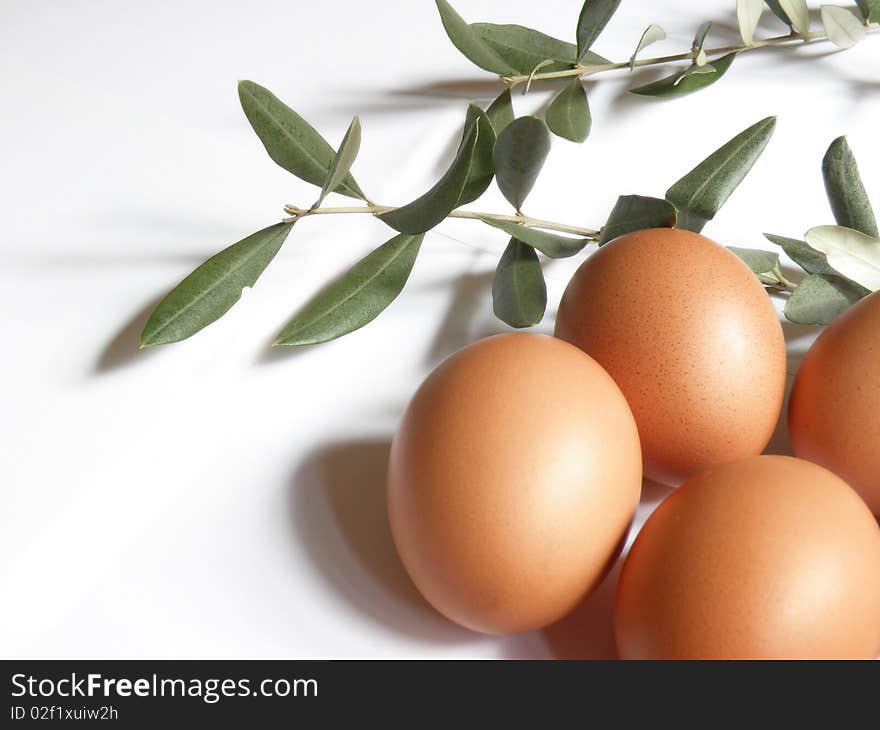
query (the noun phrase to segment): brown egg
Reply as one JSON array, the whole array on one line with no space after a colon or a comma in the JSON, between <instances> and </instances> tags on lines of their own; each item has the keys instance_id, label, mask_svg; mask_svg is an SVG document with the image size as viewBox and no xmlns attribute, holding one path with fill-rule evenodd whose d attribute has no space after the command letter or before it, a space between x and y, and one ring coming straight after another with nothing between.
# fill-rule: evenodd
<instances>
[{"instance_id":1,"label":"brown egg","mask_svg":"<svg viewBox=\"0 0 880 730\"><path fill-rule=\"evenodd\" d=\"M626 559L618 588L615 612L615 633L620 657L627 659L874 658L880 648L880 529L859 496L834 474L810 462L783 456L758 456L715 467L690 480L668 497L646 522Z\"/></svg>"},{"instance_id":2,"label":"brown egg","mask_svg":"<svg viewBox=\"0 0 880 730\"><path fill-rule=\"evenodd\" d=\"M732 253L701 235L677 229L652 229L624 235L599 249L577 270L561 301L555 335L580 347L598 361L616 381L630 404L639 429L646 477L671 485L714 464L761 453L773 433L782 406L786 372L786 351L782 329L772 303L753 273Z\"/></svg>"},{"instance_id":3,"label":"brown egg","mask_svg":"<svg viewBox=\"0 0 880 730\"><path fill-rule=\"evenodd\" d=\"M542 627L560 619L600 582L624 540L641 492L641 463L637 429L624 397L604 370L578 349L555 338L531 334L506 334L479 341L448 358L430 375L412 399L393 442L389 464L388 503L392 535L403 563L421 593L437 610L463 626L486 633L517 633Z\"/></svg>"},{"instance_id":4,"label":"brown egg","mask_svg":"<svg viewBox=\"0 0 880 730\"><path fill-rule=\"evenodd\" d=\"M858 303L829 326L816 341L804 359L793 387L788 414L789 430L794 451L799 456L827 467L845 480L861 495L875 515L880 515L880 293L875 293Z\"/></svg>"}]
</instances>

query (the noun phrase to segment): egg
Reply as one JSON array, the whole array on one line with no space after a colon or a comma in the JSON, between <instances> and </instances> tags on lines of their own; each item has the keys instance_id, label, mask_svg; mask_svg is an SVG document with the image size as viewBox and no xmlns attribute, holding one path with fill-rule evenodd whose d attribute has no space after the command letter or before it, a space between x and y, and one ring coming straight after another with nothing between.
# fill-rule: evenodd
<instances>
[{"instance_id":1,"label":"egg","mask_svg":"<svg viewBox=\"0 0 880 730\"><path fill-rule=\"evenodd\" d=\"M794 452L799 456L827 467L848 482L864 499L875 515L880 515L880 293L876 293L859 302L827 327L805 356L795 381L791 395L788 416L789 431Z\"/></svg>"},{"instance_id":2,"label":"egg","mask_svg":"<svg viewBox=\"0 0 880 730\"><path fill-rule=\"evenodd\" d=\"M556 323L556 335L584 350L605 368L625 394L637 422L643 449L645 476L655 481L673 485L711 465L761 453L772 435L781 412L786 380L786 348L779 317L758 279L732 252L697 233L674 229L651 229L623 235L599 249L581 265L563 295Z\"/></svg>"},{"instance_id":3,"label":"egg","mask_svg":"<svg viewBox=\"0 0 880 730\"><path fill-rule=\"evenodd\" d=\"M601 581L625 538L641 491L641 456L636 426L623 395L606 372L579 349L546 335L510 333L478 341L448 358L434 370L412 398L391 445L387 492L389 519L395 545L408 574L428 602L452 621L476 631L493 634L519 633L543 627L563 617Z\"/></svg>"},{"instance_id":4,"label":"egg","mask_svg":"<svg viewBox=\"0 0 880 730\"><path fill-rule=\"evenodd\" d=\"M880 648L880 529L864 503L848 485L825 468L787 456L759 456L717 466L686 482L659 506L644 525L623 565L615 605L615 633L619 654L623 659L671 659L874 658Z\"/></svg>"}]
</instances>

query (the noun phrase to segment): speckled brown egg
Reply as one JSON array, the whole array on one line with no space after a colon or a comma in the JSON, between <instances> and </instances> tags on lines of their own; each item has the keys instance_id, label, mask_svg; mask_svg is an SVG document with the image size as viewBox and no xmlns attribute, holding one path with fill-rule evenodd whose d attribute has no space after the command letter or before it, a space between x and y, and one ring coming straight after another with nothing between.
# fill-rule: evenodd
<instances>
[{"instance_id":1,"label":"speckled brown egg","mask_svg":"<svg viewBox=\"0 0 880 730\"><path fill-rule=\"evenodd\" d=\"M785 341L777 313L755 275L731 252L701 235L678 229L651 229L623 235L599 249L579 268L562 297L556 324L556 335L586 351L609 372L626 396L639 427L646 477L672 485L712 465L760 453L769 441L779 417L784 395L786 371Z\"/></svg>"},{"instance_id":2,"label":"speckled brown egg","mask_svg":"<svg viewBox=\"0 0 880 730\"><path fill-rule=\"evenodd\" d=\"M797 375L790 400L788 418L789 430L794 451L799 456L827 467L845 480L861 495L875 515L880 515L880 294L875 293L857 304L828 326L808 352Z\"/></svg>"},{"instance_id":3,"label":"speckled brown egg","mask_svg":"<svg viewBox=\"0 0 880 730\"><path fill-rule=\"evenodd\" d=\"M791 457L760 456L717 466L688 481L666 499L645 523L624 564L618 588L615 611L615 634L621 659L874 658L880 648L880 529L860 497L841 479L818 465Z\"/></svg>"},{"instance_id":4,"label":"speckled brown egg","mask_svg":"<svg viewBox=\"0 0 880 730\"><path fill-rule=\"evenodd\" d=\"M388 509L393 538L405 568L424 597L450 620L476 631L499 634L522 632L545 626L564 616L602 580L628 530L641 490L641 457L636 426L623 396L608 374L582 351L555 338L531 334L506 334L479 341L448 358L428 377L410 402L392 444L388 483Z\"/></svg>"}]
</instances>

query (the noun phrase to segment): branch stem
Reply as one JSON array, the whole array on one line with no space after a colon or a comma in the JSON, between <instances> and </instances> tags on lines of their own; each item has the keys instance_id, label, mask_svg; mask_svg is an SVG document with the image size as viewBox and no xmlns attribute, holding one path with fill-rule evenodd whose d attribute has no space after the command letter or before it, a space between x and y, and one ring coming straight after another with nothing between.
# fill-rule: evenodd
<instances>
[{"instance_id":1,"label":"branch stem","mask_svg":"<svg viewBox=\"0 0 880 730\"><path fill-rule=\"evenodd\" d=\"M571 234L594 240L598 239L599 231L531 217L520 213L514 215L478 212L457 209L449 213L448 218L479 220L483 218L492 218L504 221L516 223L526 227ZM304 209L291 205L285 205L285 211L290 217L285 222L292 222L301 218L319 215L369 214L377 217L397 209L395 207L372 204L364 206L336 207L329 207L313 209Z\"/></svg>"},{"instance_id":2,"label":"branch stem","mask_svg":"<svg viewBox=\"0 0 880 730\"><path fill-rule=\"evenodd\" d=\"M625 62L588 65L579 64L572 68L559 71L502 77L503 81L511 88L524 83L532 84L537 81L577 77L582 78L609 71L631 68L630 61ZM708 59L733 53L741 53L762 48L786 45L799 42L803 43L828 40L827 34L823 30L804 33L794 32L761 40L756 40L747 45L733 45L704 49ZM639 60L635 60L634 67L654 66L679 61L693 60L693 51L682 53ZM880 23L871 23L866 26L867 32L871 33L880 29Z\"/></svg>"}]
</instances>

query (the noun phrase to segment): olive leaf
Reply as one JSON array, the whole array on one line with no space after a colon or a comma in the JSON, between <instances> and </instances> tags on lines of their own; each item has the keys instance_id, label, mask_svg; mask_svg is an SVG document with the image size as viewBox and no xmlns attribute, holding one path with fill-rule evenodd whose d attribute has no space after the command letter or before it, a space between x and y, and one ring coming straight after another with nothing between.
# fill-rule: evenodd
<instances>
[{"instance_id":1,"label":"olive leaf","mask_svg":"<svg viewBox=\"0 0 880 730\"><path fill-rule=\"evenodd\" d=\"M805 234L806 243L815 250L825 254L829 265L844 277L872 291L880 290L880 239L870 237L858 231L840 226L819 226L811 229Z\"/></svg>"},{"instance_id":2,"label":"olive leaf","mask_svg":"<svg viewBox=\"0 0 880 730\"><path fill-rule=\"evenodd\" d=\"M562 89L553 100L547 110L545 116L546 123L550 130L556 135L574 142L581 143L588 138L591 126L591 115L587 95L582 83L579 78L575 78Z\"/></svg>"},{"instance_id":3,"label":"olive leaf","mask_svg":"<svg viewBox=\"0 0 880 730\"><path fill-rule=\"evenodd\" d=\"M691 51L694 58L694 62L697 67L702 67L706 65L707 61L704 46L707 36L713 24L710 20L700 26L694 38Z\"/></svg>"},{"instance_id":4,"label":"olive leaf","mask_svg":"<svg viewBox=\"0 0 880 730\"><path fill-rule=\"evenodd\" d=\"M779 0L765 0L765 3L776 16L784 23L790 27L792 23L781 6Z\"/></svg>"},{"instance_id":5,"label":"olive leaf","mask_svg":"<svg viewBox=\"0 0 880 730\"><path fill-rule=\"evenodd\" d=\"M496 138L494 127L486 113L476 105L471 104L468 109L465 125L463 130L461 144L465 143L469 131L474 124L478 127L478 136L471 165L466 183L456 207L472 202L477 199L486 191L494 176L494 167L493 154Z\"/></svg>"},{"instance_id":6,"label":"olive leaf","mask_svg":"<svg viewBox=\"0 0 880 730\"><path fill-rule=\"evenodd\" d=\"M500 134L515 118L512 102L511 90L507 87L492 103L486 110L486 114L492 125L496 135Z\"/></svg>"},{"instance_id":7,"label":"olive leaf","mask_svg":"<svg viewBox=\"0 0 880 730\"><path fill-rule=\"evenodd\" d=\"M643 49L652 44L667 39L667 34L661 26L652 23L644 31L629 61L630 70L634 69L638 55Z\"/></svg>"},{"instance_id":8,"label":"olive leaf","mask_svg":"<svg viewBox=\"0 0 880 730\"><path fill-rule=\"evenodd\" d=\"M865 21L868 22L875 23L880 22L880 0L856 0L858 6Z\"/></svg>"},{"instance_id":9,"label":"olive leaf","mask_svg":"<svg viewBox=\"0 0 880 730\"><path fill-rule=\"evenodd\" d=\"M341 277L317 295L285 325L274 344L284 346L301 346L323 343L353 332L372 321L396 299L407 282L420 249L424 234L414 236L402 234L393 238L356 263Z\"/></svg>"},{"instance_id":10,"label":"olive leaf","mask_svg":"<svg viewBox=\"0 0 880 730\"><path fill-rule=\"evenodd\" d=\"M518 71L513 67L491 46L486 41L481 34L465 21L446 0L435 0L445 30L451 41L462 54L479 67L487 71L501 75L515 75Z\"/></svg>"},{"instance_id":11,"label":"olive leaf","mask_svg":"<svg viewBox=\"0 0 880 730\"><path fill-rule=\"evenodd\" d=\"M598 242L600 246L620 236L630 232L652 228L674 227L677 221L677 210L672 204L665 200L650 197L634 195L621 195L618 199L606 223L602 228Z\"/></svg>"},{"instance_id":12,"label":"olive leaf","mask_svg":"<svg viewBox=\"0 0 880 730\"><path fill-rule=\"evenodd\" d=\"M506 220L486 216L480 218L483 222L506 233L521 242L543 253L550 258L567 258L580 252L584 247L590 243L590 239L561 236Z\"/></svg>"},{"instance_id":13,"label":"olive leaf","mask_svg":"<svg viewBox=\"0 0 880 730\"><path fill-rule=\"evenodd\" d=\"M502 321L514 328L524 328L534 326L542 320L546 310L547 300L547 289L537 254L534 249L513 238L509 243L500 260L495 273L492 290L494 314Z\"/></svg>"},{"instance_id":14,"label":"olive leaf","mask_svg":"<svg viewBox=\"0 0 880 730\"><path fill-rule=\"evenodd\" d=\"M240 102L247 118L271 158L277 164L301 179L317 186L324 185L335 157L335 151L312 126L265 88L251 81L240 81L238 87ZM364 195L349 173L335 188L335 192L351 197L364 199Z\"/></svg>"},{"instance_id":15,"label":"olive leaf","mask_svg":"<svg viewBox=\"0 0 880 730\"><path fill-rule=\"evenodd\" d=\"M732 63L737 54L731 53L714 61L711 65L700 68L694 64L683 72L678 72L654 82L629 90L633 93L641 95L666 98L686 95L703 89L715 83L724 75Z\"/></svg>"},{"instance_id":16,"label":"olive leaf","mask_svg":"<svg viewBox=\"0 0 880 730\"><path fill-rule=\"evenodd\" d=\"M749 267L751 271L760 277L775 277L775 273L780 264L780 258L777 253L758 249L751 249L736 247L727 247L733 253Z\"/></svg>"},{"instance_id":17,"label":"olive leaf","mask_svg":"<svg viewBox=\"0 0 880 730\"><path fill-rule=\"evenodd\" d=\"M846 137L842 136L832 142L823 158L822 169L827 196L836 221L840 225L857 230L869 236L876 237L880 236L872 207L862 182L856 160L847 142Z\"/></svg>"},{"instance_id":18,"label":"olive leaf","mask_svg":"<svg viewBox=\"0 0 880 730\"><path fill-rule=\"evenodd\" d=\"M793 29L799 33L803 34L809 32L809 23L810 19L809 10L805 0L778 0L778 4Z\"/></svg>"},{"instance_id":19,"label":"olive leaf","mask_svg":"<svg viewBox=\"0 0 880 730\"><path fill-rule=\"evenodd\" d=\"M812 249L806 242L796 239L765 233L764 236L773 243L781 247L788 257L809 274L820 274L835 275L839 273L829 265L825 254Z\"/></svg>"},{"instance_id":20,"label":"olive leaf","mask_svg":"<svg viewBox=\"0 0 880 730\"><path fill-rule=\"evenodd\" d=\"M848 49L861 41L865 38L866 30L862 22L851 12L846 8L828 5L821 5L821 19L827 36L835 45L842 49Z\"/></svg>"},{"instance_id":21,"label":"olive leaf","mask_svg":"<svg viewBox=\"0 0 880 730\"><path fill-rule=\"evenodd\" d=\"M588 52L593 43L601 33L620 5L621 0L586 0L580 14L577 27L577 39L578 61L584 64Z\"/></svg>"},{"instance_id":22,"label":"olive leaf","mask_svg":"<svg viewBox=\"0 0 880 730\"><path fill-rule=\"evenodd\" d=\"M532 189L549 153L551 143L548 128L542 121L534 117L526 116L517 119L506 127L498 137L495 145L493 158L498 186L505 197L518 212Z\"/></svg>"},{"instance_id":23,"label":"olive leaf","mask_svg":"<svg viewBox=\"0 0 880 730\"><path fill-rule=\"evenodd\" d=\"M441 222L458 206L470 178L474 163L479 135L480 125L471 124L450 167L437 184L424 194L409 204L378 216L382 220L391 227L402 233L414 234L426 232Z\"/></svg>"},{"instance_id":24,"label":"olive leaf","mask_svg":"<svg viewBox=\"0 0 880 730\"><path fill-rule=\"evenodd\" d=\"M711 220L748 173L764 150L775 129L776 117L768 117L749 127L718 149L672 186L666 193L666 199L679 209L679 227L686 227L697 232L701 230L706 221Z\"/></svg>"},{"instance_id":25,"label":"olive leaf","mask_svg":"<svg viewBox=\"0 0 880 730\"><path fill-rule=\"evenodd\" d=\"M763 13L764 5L763 0L737 0L737 17L741 36L744 44L748 46L752 44L754 37L754 33L759 23Z\"/></svg>"},{"instance_id":26,"label":"olive leaf","mask_svg":"<svg viewBox=\"0 0 880 730\"><path fill-rule=\"evenodd\" d=\"M352 121L335 156L328 172L327 178L322 188L321 193L313 208L318 208L329 193L337 188L348 174L359 152L361 141L361 127L359 119L356 115Z\"/></svg>"},{"instance_id":27,"label":"olive leaf","mask_svg":"<svg viewBox=\"0 0 880 730\"><path fill-rule=\"evenodd\" d=\"M276 224L251 235L229 247L207 260L176 286L158 305L150 316L140 336L140 344L142 348L185 340L221 317L240 299L244 288L253 287L259 277L280 249L292 228L293 222Z\"/></svg>"},{"instance_id":28,"label":"olive leaf","mask_svg":"<svg viewBox=\"0 0 880 730\"><path fill-rule=\"evenodd\" d=\"M520 74L528 74L539 64L545 61L550 61L543 69L549 72L572 68L577 62L577 49L575 45L552 37L533 29L516 24L500 25L489 23L473 23L471 26L493 50ZM593 65L609 63L607 59L590 52L583 62Z\"/></svg>"},{"instance_id":29,"label":"olive leaf","mask_svg":"<svg viewBox=\"0 0 880 730\"><path fill-rule=\"evenodd\" d=\"M786 318L795 323L801 324L824 325L830 323L851 306L861 299L863 295L848 282L837 277L815 274L804 279L789 297L784 310Z\"/></svg>"}]
</instances>

